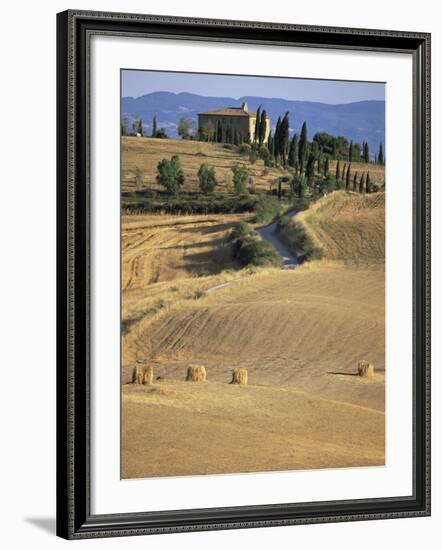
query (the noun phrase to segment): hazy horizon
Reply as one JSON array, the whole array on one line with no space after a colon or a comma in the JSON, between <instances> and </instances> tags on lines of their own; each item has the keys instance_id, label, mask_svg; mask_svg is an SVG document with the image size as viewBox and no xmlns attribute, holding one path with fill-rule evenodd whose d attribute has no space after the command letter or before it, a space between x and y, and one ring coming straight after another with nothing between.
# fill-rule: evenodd
<instances>
[{"instance_id":1,"label":"hazy horizon","mask_svg":"<svg viewBox=\"0 0 442 550\"><path fill-rule=\"evenodd\" d=\"M167 92L176 94L187 93L208 97L225 97L237 100L245 96L252 96L270 99L280 99L294 101L307 101L337 105L365 101L385 101L385 84L377 82L363 82L277 77L211 74L123 69L121 73L121 96L137 98L153 93ZM284 87L285 92L281 93L281 83Z\"/></svg>"}]
</instances>

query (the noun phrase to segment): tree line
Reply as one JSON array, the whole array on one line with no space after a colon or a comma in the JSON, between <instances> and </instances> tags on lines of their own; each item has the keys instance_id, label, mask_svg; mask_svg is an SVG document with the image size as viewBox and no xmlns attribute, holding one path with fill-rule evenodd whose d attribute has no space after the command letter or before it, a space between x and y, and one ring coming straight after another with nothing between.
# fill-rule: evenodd
<instances>
[{"instance_id":1,"label":"tree line","mask_svg":"<svg viewBox=\"0 0 442 550\"><path fill-rule=\"evenodd\" d=\"M316 132L311 142L308 138L307 122L303 122L300 133L294 133L290 138L290 124L288 111L283 117L279 115L274 132L270 132L266 141L267 119L267 112L259 106L256 115L256 122L253 137L249 133L245 137L240 130L232 125L226 125L224 133L220 124L206 123L196 132L195 121L184 117L180 119L177 128L178 135L183 139L193 139L197 138L202 141L225 143L239 146L246 144L250 145L253 153L263 159L267 166L281 165L285 168L290 167L294 169L296 174L304 174L308 177L312 177L316 171L322 173L327 170L327 163L331 160L371 163L385 165L385 156L381 142L372 162L368 142L355 143L342 136L334 136L326 132ZM121 135L147 135L143 127L143 122L141 118L136 118L132 124L132 132L129 131L128 118L123 118L121 125ZM168 138L164 128L158 128L156 115L152 121L152 131L149 137L158 138Z\"/></svg>"}]
</instances>

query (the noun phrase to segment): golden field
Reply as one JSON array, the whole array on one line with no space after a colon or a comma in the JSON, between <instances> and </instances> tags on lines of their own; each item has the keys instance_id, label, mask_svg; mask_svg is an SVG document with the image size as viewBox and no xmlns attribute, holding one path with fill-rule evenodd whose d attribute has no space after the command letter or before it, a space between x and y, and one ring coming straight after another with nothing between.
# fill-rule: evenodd
<instances>
[{"instance_id":1,"label":"golden field","mask_svg":"<svg viewBox=\"0 0 442 550\"><path fill-rule=\"evenodd\" d=\"M384 237L383 194L363 195L335 191L295 217L324 250L325 257L292 270L276 268L239 269L232 260L226 236L233 224L247 215L174 216L170 215L124 215L122 221L122 478L380 465L384 464L385 346L383 241ZM142 386L129 383L135 364L154 367L154 386ZM184 382L189 364L205 365L207 382ZM248 368L248 386L230 385L232 369L239 366ZM372 379L357 376L357 360L368 359L376 366ZM215 145L185 141L185 145L208 147L222 165ZM180 157L186 172L186 162L180 145ZM163 148L170 140L143 140L161 142Z\"/></svg>"}]
</instances>

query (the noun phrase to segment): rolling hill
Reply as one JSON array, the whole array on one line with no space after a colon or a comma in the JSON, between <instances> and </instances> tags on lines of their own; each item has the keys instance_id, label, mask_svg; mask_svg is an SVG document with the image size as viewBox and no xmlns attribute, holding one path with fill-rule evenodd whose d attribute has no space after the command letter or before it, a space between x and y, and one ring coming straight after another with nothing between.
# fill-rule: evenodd
<instances>
[{"instance_id":1,"label":"rolling hill","mask_svg":"<svg viewBox=\"0 0 442 550\"><path fill-rule=\"evenodd\" d=\"M244 101L248 103L250 110L255 111L261 105L271 118L271 125L274 130L278 117L288 111L290 115L291 131L299 133L302 123L307 120L310 140L316 132L324 131L334 135L341 135L357 143L368 142L372 152L377 151L380 143L385 144L385 101L364 101L337 105L315 102L286 100L281 98L265 98L257 96L244 96L237 99L229 97L209 97L188 93L175 93L159 91L138 97L122 97L121 102L121 115L130 121L137 117L142 117L146 133L150 133L153 116L157 116L158 127L164 127L170 137L177 137L177 125L182 116L197 121L197 113L229 106L239 107Z\"/></svg>"},{"instance_id":2,"label":"rolling hill","mask_svg":"<svg viewBox=\"0 0 442 550\"><path fill-rule=\"evenodd\" d=\"M383 238L383 199L377 194L365 196L337 191L321 199L308 211L297 216L327 251L329 259L307 263L293 270L266 268L228 272L191 279L180 276L171 281L151 282L142 276L132 290L128 284L123 292L123 319L133 320L123 337L122 364L123 395L122 406L123 437L122 476L127 478L160 475L174 475L376 465L384 464L385 354L385 331L384 308L385 280L382 246ZM204 254L210 254L210 222L188 215L189 230L178 225L173 246L201 240ZM137 364L154 366L155 386L143 387L130 384L132 369ZM184 381L188 364L203 364L207 371L207 382L197 384ZM247 367L250 385L238 388L229 384L232 369L238 366ZM375 376L367 379L356 376L358 359L369 359L375 366ZM143 240L135 224L123 241L125 247ZM348 255L342 259L341 236L351 235L345 243ZM223 228L214 226L213 239L219 239ZM169 227L163 238L171 238ZM123 269L131 271L130 262Z\"/></svg>"}]
</instances>

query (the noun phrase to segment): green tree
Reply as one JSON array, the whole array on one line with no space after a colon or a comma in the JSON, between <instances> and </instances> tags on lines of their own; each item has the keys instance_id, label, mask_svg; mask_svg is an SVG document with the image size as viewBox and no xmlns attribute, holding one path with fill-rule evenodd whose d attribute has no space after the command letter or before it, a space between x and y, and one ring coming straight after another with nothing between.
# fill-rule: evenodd
<instances>
[{"instance_id":1,"label":"green tree","mask_svg":"<svg viewBox=\"0 0 442 550\"><path fill-rule=\"evenodd\" d=\"M158 171L157 178L157 182L165 187L170 194L177 195L181 187L185 181L184 173L178 155L173 155L170 160L163 159L158 163L157 170Z\"/></svg>"},{"instance_id":2,"label":"green tree","mask_svg":"<svg viewBox=\"0 0 442 550\"><path fill-rule=\"evenodd\" d=\"M189 139L194 126L192 120L187 118L181 118L179 121L177 129L178 135L183 139Z\"/></svg>"},{"instance_id":3,"label":"green tree","mask_svg":"<svg viewBox=\"0 0 442 550\"><path fill-rule=\"evenodd\" d=\"M324 167L324 176L327 178L329 175L329 159L328 156L325 160Z\"/></svg>"},{"instance_id":4,"label":"green tree","mask_svg":"<svg viewBox=\"0 0 442 550\"><path fill-rule=\"evenodd\" d=\"M316 159L314 154L313 153L309 153L309 154L306 166L305 173L306 177L310 179L314 176L314 171L315 163Z\"/></svg>"},{"instance_id":5,"label":"green tree","mask_svg":"<svg viewBox=\"0 0 442 550\"><path fill-rule=\"evenodd\" d=\"M298 157L300 165L300 169L301 173L304 172L304 168L307 157L308 141L308 136L307 123L303 122L300 135L299 142Z\"/></svg>"},{"instance_id":6,"label":"green tree","mask_svg":"<svg viewBox=\"0 0 442 550\"><path fill-rule=\"evenodd\" d=\"M363 152L364 162L369 163L370 161L369 150L369 146L367 142L364 142L363 148Z\"/></svg>"},{"instance_id":7,"label":"green tree","mask_svg":"<svg viewBox=\"0 0 442 550\"><path fill-rule=\"evenodd\" d=\"M199 130L199 136L202 141L206 141L209 142L214 141L215 137L216 137L215 132L215 127L213 123L211 122L207 122L202 124Z\"/></svg>"},{"instance_id":8,"label":"green tree","mask_svg":"<svg viewBox=\"0 0 442 550\"><path fill-rule=\"evenodd\" d=\"M295 166L298 161L298 156L299 140L297 134L294 134L290 143L288 159L288 163L291 167L295 167Z\"/></svg>"},{"instance_id":9,"label":"green tree","mask_svg":"<svg viewBox=\"0 0 442 550\"><path fill-rule=\"evenodd\" d=\"M341 178L340 166L340 162L341 161L337 160L336 168L336 172L335 177L338 182Z\"/></svg>"},{"instance_id":10,"label":"green tree","mask_svg":"<svg viewBox=\"0 0 442 550\"><path fill-rule=\"evenodd\" d=\"M273 157L274 155L274 141L271 130L268 137L267 147L269 151L270 156Z\"/></svg>"},{"instance_id":11,"label":"green tree","mask_svg":"<svg viewBox=\"0 0 442 550\"><path fill-rule=\"evenodd\" d=\"M261 114L261 104L257 109L256 113L256 117L255 124L253 141L254 143L258 143L260 130L261 117L260 112Z\"/></svg>"},{"instance_id":12,"label":"green tree","mask_svg":"<svg viewBox=\"0 0 442 550\"><path fill-rule=\"evenodd\" d=\"M292 188L298 197L299 198L301 198L305 196L305 192L307 187L307 181L304 175L295 175L292 181Z\"/></svg>"},{"instance_id":13,"label":"green tree","mask_svg":"<svg viewBox=\"0 0 442 550\"><path fill-rule=\"evenodd\" d=\"M365 175L366 174L362 173L359 183L359 192L362 193L364 192L365 180Z\"/></svg>"},{"instance_id":14,"label":"green tree","mask_svg":"<svg viewBox=\"0 0 442 550\"><path fill-rule=\"evenodd\" d=\"M210 166L206 163L202 163L198 171L199 186L201 191L206 194L212 193L217 183L215 171L215 166Z\"/></svg>"},{"instance_id":15,"label":"green tree","mask_svg":"<svg viewBox=\"0 0 442 550\"><path fill-rule=\"evenodd\" d=\"M133 130L136 135L143 135L143 131L142 120L140 117L139 119L135 119L132 126L133 126Z\"/></svg>"},{"instance_id":16,"label":"green tree","mask_svg":"<svg viewBox=\"0 0 442 550\"><path fill-rule=\"evenodd\" d=\"M346 176L345 187L346 191L349 191L350 187L351 175L351 169L350 164L347 169Z\"/></svg>"},{"instance_id":17,"label":"green tree","mask_svg":"<svg viewBox=\"0 0 442 550\"><path fill-rule=\"evenodd\" d=\"M369 171L368 173L367 171L366 182L366 191L367 193L371 193L372 191L372 184Z\"/></svg>"},{"instance_id":18,"label":"green tree","mask_svg":"<svg viewBox=\"0 0 442 550\"><path fill-rule=\"evenodd\" d=\"M122 121L121 122L121 132L122 136L126 136L129 135L129 121L127 117L123 117Z\"/></svg>"},{"instance_id":19,"label":"green tree","mask_svg":"<svg viewBox=\"0 0 442 550\"><path fill-rule=\"evenodd\" d=\"M349 146L348 157L349 162L352 162L353 160L353 142L351 141Z\"/></svg>"},{"instance_id":20,"label":"green tree","mask_svg":"<svg viewBox=\"0 0 442 550\"><path fill-rule=\"evenodd\" d=\"M235 192L239 195L246 194L247 190L247 184L249 180L249 172L246 166L242 164L237 164L232 167L233 179L232 179Z\"/></svg>"},{"instance_id":21,"label":"green tree","mask_svg":"<svg viewBox=\"0 0 442 550\"><path fill-rule=\"evenodd\" d=\"M266 134L267 124L267 114L265 108L261 113L259 128L259 133L258 137L259 145L261 147L264 142Z\"/></svg>"},{"instance_id":22,"label":"green tree","mask_svg":"<svg viewBox=\"0 0 442 550\"><path fill-rule=\"evenodd\" d=\"M281 129L281 118L279 115L276 125L273 143L274 159L278 162L279 153L280 149Z\"/></svg>"},{"instance_id":23,"label":"green tree","mask_svg":"<svg viewBox=\"0 0 442 550\"><path fill-rule=\"evenodd\" d=\"M153 118L152 129L152 133L151 137L155 138L156 136L157 138L157 120L155 115Z\"/></svg>"},{"instance_id":24,"label":"green tree","mask_svg":"<svg viewBox=\"0 0 442 550\"><path fill-rule=\"evenodd\" d=\"M385 162L383 150L382 143L381 143L379 147L379 151L377 157L377 162L379 165L383 165Z\"/></svg>"},{"instance_id":25,"label":"green tree","mask_svg":"<svg viewBox=\"0 0 442 550\"><path fill-rule=\"evenodd\" d=\"M355 172L353 180L353 191L356 192L358 188L358 172Z\"/></svg>"}]
</instances>

